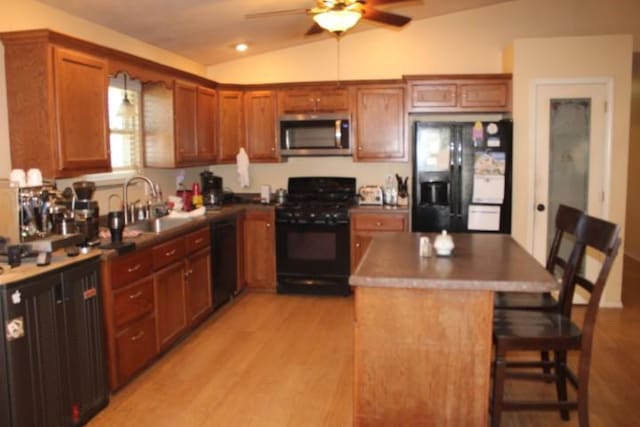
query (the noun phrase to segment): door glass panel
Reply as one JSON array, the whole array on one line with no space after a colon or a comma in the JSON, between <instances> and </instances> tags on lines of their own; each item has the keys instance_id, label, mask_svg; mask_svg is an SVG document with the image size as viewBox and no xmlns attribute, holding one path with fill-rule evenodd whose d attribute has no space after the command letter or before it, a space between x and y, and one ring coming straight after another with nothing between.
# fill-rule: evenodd
<instances>
[{"instance_id":1,"label":"door glass panel","mask_svg":"<svg viewBox=\"0 0 640 427\"><path fill-rule=\"evenodd\" d=\"M589 161L591 107L591 99L550 99L550 121L549 190L547 240L547 248L550 248L555 230L555 217L560 203L586 211L588 204ZM571 249L571 245L565 242L561 248L561 256L567 255Z\"/></svg>"}]
</instances>

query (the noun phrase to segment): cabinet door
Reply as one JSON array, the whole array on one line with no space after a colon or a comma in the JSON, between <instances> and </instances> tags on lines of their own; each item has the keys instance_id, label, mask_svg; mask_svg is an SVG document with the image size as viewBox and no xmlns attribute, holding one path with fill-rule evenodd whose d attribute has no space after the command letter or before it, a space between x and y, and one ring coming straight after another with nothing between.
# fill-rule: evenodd
<instances>
[{"instance_id":1,"label":"cabinet door","mask_svg":"<svg viewBox=\"0 0 640 427\"><path fill-rule=\"evenodd\" d=\"M240 147L244 146L243 109L243 95L241 91L219 91L219 116L218 131L219 151L218 162L236 162L236 156Z\"/></svg>"},{"instance_id":2,"label":"cabinet door","mask_svg":"<svg viewBox=\"0 0 640 427\"><path fill-rule=\"evenodd\" d=\"M154 274L155 313L156 323L156 331L158 351L165 350L168 346L185 332L187 328L186 286L184 262L180 261L173 264L159 271Z\"/></svg>"},{"instance_id":3,"label":"cabinet door","mask_svg":"<svg viewBox=\"0 0 640 427\"><path fill-rule=\"evenodd\" d=\"M347 111L349 110L349 93L347 89L328 89L326 90L320 90L316 99L316 110L322 112Z\"/></svg>"},{"instance_id":4,"label":"cabinet door","mask_svg":"<svg viewBox=\"0 0 640 427\"><path fill-rule=\"evenodd\" d=\"M130 325L127 329L119 332L115 339L116 357L117 384L121 385L130 380L131 376L148 364L154 358L157 353L156 335L155 328L155 317L151 315L143 319Z\"/></svg>"},{"instance_id":5,"label":"cabinet door","mask_svg":"<svg viewBox=\"0 0 640 427\"><path fill-rule=\"evenodd\" d=\"M443 109L453 109L457 107L457 83L452 83L440 82L428 83L414 83L410 84L411 102L411 111L425 111Z\"/></svg>"},{"instance_id":6,"label":"cabinet door","mask_svg":"<svg viewBox=\"0 0 640 427\"><path fill-rule=\"evenodd\" d=\"M71 50L55 47L54 52L54 73L58 136L58 160L59 176L76 176L82 173L110 171L110 157L108 137L108 128L107 99L108 83L107 64L106 60Z\"/></svg>"},{"instance_id":7,"label":"cabinet door","mask_svg":"<svg viewBox=\"0 0 640 427\"><path fill-rule=\"evenodd\" d=\"M244 103L245 109L246 131L246 138L248 150L248 154L251 160L266 161L277 161L276 107L276 99L274 91L251 91L246 93Z\"/></svg>"},{"instance_id":8,"label":"cabinet door","mask_svg":"<svg viewBox=\"0 0 640 427\"><path fill-rule=\"evenodd\" d=\"M62 333L64 322L61 274L46 274L34 279L3 289L6 328L13 331L12 337L6 337L6 353L8 373L8 383L12 422L14 426L35 426L64 425L66 411L63 392L67 384L62 372L63 364L58 333Z\"/></svg>"},{"instance_id":9,"label":"cabinet door","mask_svg":"<svg viewBox=\"0 0 640 427\"><path fill-rule=\"evenodd\" d=\"M316 96L312 91L305 89L286 89L280 91L278 96L280 97L280 111L283 113L296 113L311 112L315 111L316 103Z\"/></svg>"},{"instance_id":10,"label":"cabinet door","mask_svg":"<svg viewBox=\"0 0 640 427\"><path fill-rule=\"evenodd\" d=\"M198 87L197 92L197 151L200 162L206 162L213 163L216 161L218 148L217 143L216 127L217 119L217 94L215 90L202 87Z\"/></svg>"},{"instance_id":11,"label":"cabinet door","mask_svg":"<svg viewBox=\"0 0 640 427\"><path fill-rule=\"evenodd\" d=\"M251 210L246 213L245 220L245 243L244 247L245 251L245 278L248 287L275 289L276 280L275 273L275 242L274 219L274 212L270 210Z\"/></svg>"},{"instance_id":12,"label":"cabinet door","mask_svg":"<svg viewBox=\"0 0 640 427\"><path fill-rule=\"evenodd\" d=\"M176 163L180 166L188 165L194 162L198 162L198 150L196 136L196 85L184 82L175 81L174 88L175 152Z\"/></svg>"},{"instance_id":13,"label":"cabinet door","mask_svg":"<svg viewBox=\"0 0 640 427\"><path fill-rule=\"evenodd\" d=\"M103 347L103 334L102 305L100 297L99 260L95 259L72 267L63 272L63 291L65 315L64 333L59 335L65 338L63 349L66 350L67 369L65 373L69 383L68 395L65 395L65 420L70 424L83 424L108 403L108 394L106 380L106 368Z\"/></svg>"},{"instance_id":14,"label":"cabinet door","mask_svg":"<svg viewBox=\"0 0 640 427\"><path fill-rule=\"evenodd\" d=\"M191 255L188 259L188 316L190 325L194 326L206 317L210 312L212 308L211 281L211 272L210 268L211 252L209 247Z\"/></svg>"},{"instance_id":15,"label":"cabinet door","mask_svg":"<svg viewBox=\"0 0 640 427\"><path fill-rule=\"evenodd\" d=\"M399 160L403 161L407 159L406 141L404 135L405 122L404 107L404 87L377 87L375 88L361 88L357 89L356 135L356 160Z\"/></svg>"},{"instance_id":16,"label":"cabinet door","mask_svg":"<svg viewBox=\"0 0 640 427\"><path fill-rule=\"evenodd\" d=\"M510 81L499 81L485 81L465 83L461 83L459 87L460 95L460 107L466 109L475 110L508 111L510 108Z\"/></svg>"}]
</instances>

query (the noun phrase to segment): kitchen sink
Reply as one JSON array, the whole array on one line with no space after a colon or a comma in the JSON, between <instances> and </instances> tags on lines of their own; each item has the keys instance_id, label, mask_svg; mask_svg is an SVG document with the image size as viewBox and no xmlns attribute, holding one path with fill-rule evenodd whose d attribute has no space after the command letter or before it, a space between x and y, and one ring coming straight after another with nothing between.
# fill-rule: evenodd
<instances>
[{"instance_id":1,"label":"kitchen sink","mask_svg":"<svg viewBox=\"0 0 640 427\"><path fill-rule=\"evenodd\" d=\"M139 221L127 225L126 228L130 230L136 230L144 232L160 233L188 223L192 221L192 218L180 218L160 217L158 218Z\"/></svg>"}]
</instances>

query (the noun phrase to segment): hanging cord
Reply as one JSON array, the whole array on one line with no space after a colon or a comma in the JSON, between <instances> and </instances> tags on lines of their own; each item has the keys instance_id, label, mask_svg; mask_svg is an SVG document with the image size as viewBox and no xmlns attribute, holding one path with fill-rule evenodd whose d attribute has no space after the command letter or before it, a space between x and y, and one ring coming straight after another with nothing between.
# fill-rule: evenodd
<instances>
[{"instance_id":1,"label":"hanging cord","mask_svg":"<svg viewBox=\"0 0 640 427\"><path fill-rule=\"evenodd\" d=\"M336 53L337 51L337 57L336 66L337 68L336 73L337 85L341 84L340 83L340 42L341 38L340 37L340 33L336 33L337 48Z\"/></svg>"}]
</instances>

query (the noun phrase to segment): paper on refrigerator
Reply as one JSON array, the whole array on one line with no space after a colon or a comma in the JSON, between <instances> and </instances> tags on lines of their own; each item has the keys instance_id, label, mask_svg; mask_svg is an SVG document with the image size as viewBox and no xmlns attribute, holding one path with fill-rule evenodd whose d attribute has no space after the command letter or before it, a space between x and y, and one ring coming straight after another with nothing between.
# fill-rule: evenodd
<instances>
[{"instance_id":1,"label":"paper on refrigerator","mask_svg":"<svg viewBox=\"0 0 640 427\"><path fill-rule=\"evenodd\" d=\"M499 231L500 227L500 214L501 206L471 205L469 205L468 216L468 221L467 228L470 230Z\"/></svg>"},{"instance_id":2,"label":"paper on refrigerator","mask_svg":"<svg viewBox=\"0 0 640 427\"><path fill-rule=\"evenodd\" d=\"M502 204L504 200L505 186L506 153L502 152L476 152L475 156L472 203Z\"/></svg>"}]
</instances>

